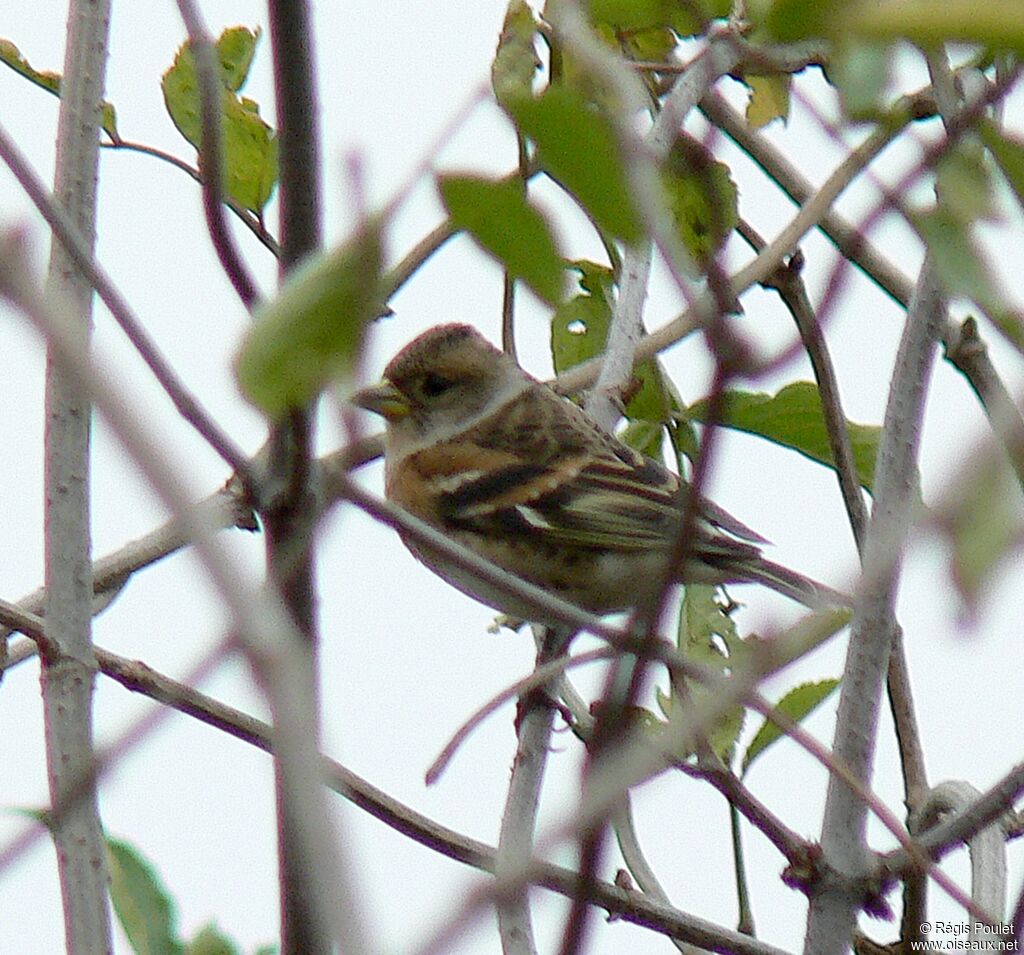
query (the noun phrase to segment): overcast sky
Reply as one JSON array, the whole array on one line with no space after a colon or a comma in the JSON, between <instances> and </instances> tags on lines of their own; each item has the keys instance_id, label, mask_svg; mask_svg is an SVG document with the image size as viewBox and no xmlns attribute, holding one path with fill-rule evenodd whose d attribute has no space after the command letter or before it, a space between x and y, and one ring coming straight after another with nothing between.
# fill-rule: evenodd
<instances>
[{"instance_id":1,"label":"overcast sky","mask_svg":"<svg viewBox=\"0 0 1024 955\"><path fill-rule=\"evenodd\" d=\"M323 643L324 750L393 795L474 838L495 842L514 743L513 708L507 706L473 735L437 786L426 788L422 774L459 723L485 699L532 668L530 637L486 632L494 613L445 586L411 558L391 531L346 508L324 525L319 572ZM356 209L345 168L358 156L372 207L388 201L445 134L435 168L504 173L515 164L515 142L498 109L483 102L450 134L449 123L487 87L490 62L505 8L501 0L451 0L443 4L355 0L316 5L327 239L342 239ZM275 938L278 919L271 762L265 755L176 714L124 758L102 784L101 806L108 833L135 843L153 862L177 900L186 937L213 918L248 950ZM171 362L227 430L250 451L265 437L261 419L237 393L229 365L249 321L218 266L204 227L198 188L179 171L142 155L103 151L100 170L99 257ZM1024 565L1008 561L973 626L959 614L940 545L924 534L909 554L901 606L930 779L963 778L984 789L1020 759L1023 688L1019 596ZM832 472L759 440L726 434L711 490L718 501L774 542L770 557L842 587L852 582L856 554ZM21 319L0 305L0 434L8 451L0 476L0 596L13 601L42 580L42 350ZM374 936L388 952L409 949L480 880L475 873L415 845L338 800L334 802ZM635 793L642 841L674 904L711 921L736 924L726 808L705 786L669 775ZM140 574L96 625L96 642L178 678L223 637L224 617L193 558L185 553ZM496 341L500 325L500 271L460 238L447 246L391 302L395 314L372 331L363 376L373 380L396 349L430 324L468 320ZM122 136L195 159L164 113L159 80L185 35L171 2L115 5L108 87ZM828 320L848 417L879 424L903 315L863 277L850 273ZM183 424L100 308L96 316L97 353L112 382L135 400L198 499L228 477L219 459ZM0 809L41 806L47 797L37 665L29 662L8 675L0 687ZM61 950L63 933L53 851L42 839L18 864L0 874L0 953L46 954ZM967 465L986 434L985 418L961 377L941 360L936 366L922 449L922 487L929 503ZM148 531L165 516L102 421L95 436L93 545L99 556ZM796 831L813 838L819 833L826 773L787 742L752 772L751 786ZM793 950L804 935L805 899L777 881L785 861L757 833L745 832L759 936ZM57 100L0 68L0 120L49 183ZM37 68L59 70L63 61L64 3L40 0L5 10L0 29ZM771 135L815 182L822 182L843 154L800 103L790 124ZM793 210L725 143L719 145L740 187L742 212L770 238ZM579 789L580 747L566 734L557 738L546 781L542 833L565 818ZM398 260L442 215L430 180L419 183L388 236L391 259ZM153 707L101 678L95 707L98 739L111 741ZM538 376L549 375L545 308L523 292L518 332L522 360ZM736 587L742 629L770 634L798 612L779 597ZM7 171L0 168L0 227L28 222L41 270L49 247L46 231ZM263 717L266 712L242 662L232 659L202 684L204 690ZM686 401L703 396L710 366L701 344L687 341L665 359ZM772 296L757 290L742 300L752 336L777 344L790 335L790 320ZM668 951L668 944L627 925L599 920L592 952ZM840 675L846 643L840 638L766 687L775 696L802 679ZM601 251L550 189L542 190L569 255L598 258ZM922 252L908 230L890 217L872 237L912 277ZM1007 203L1009 222L991 240L996 266L1006 278L1019 277L1020 215ZM886 714L875 789L901 814L898 763ZM263 5L221 0L206 11L211 29L265 23ZM816 235L805 242L810 290L817 301L836 258ZM273 122L268 49L263 42L246 92ZM263 248L238 229L242 252L269 295L277 267ZM486 916L456 950L474 955L500 950L492 919ZM663 279L656 279L646 320L656 328L680 309ZM230 535L241 564L260 574L263 542L237 530ZM563 902L538 891L542 946L558 931ZM996 362L1017 396L1024 381L1021 359L994 341ZM890 149L877 168L891 183L916 155L913 143ZM853 216L870 207L878 194L867 181L840 203ZM831 110L831 96L819 73L798 81L803 94ZM811 374L800 362L755 385L766 391ZM323 415L323 450L338 445L337 405L328 402ZM835 715L828 706L807 725L830 743ZM25 825L21 816L0 814L0 848ZM1011 893L1019 892L1024 852L1011 844ZM933 888L934 913L960 922L958 911ZM1007 123L1024 130L1020 98L1008 108ZM366 468L365 485L381 491L381 467ZM874 936L887 942L897 927L871 923ZM579 674L582 687L599 686L598 670ZM963 852L948 869L966 881ZM891 845L891 837L872 826L875 845ZM741 103L739 86L727 80L722 88Z\"/></svg>"}]
</instances>

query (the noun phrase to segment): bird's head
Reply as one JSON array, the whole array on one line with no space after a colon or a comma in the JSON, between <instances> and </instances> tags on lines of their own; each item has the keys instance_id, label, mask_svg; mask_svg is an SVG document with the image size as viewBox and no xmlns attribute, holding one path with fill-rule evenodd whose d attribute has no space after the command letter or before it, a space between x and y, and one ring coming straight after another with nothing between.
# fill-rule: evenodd
<instances>
[{"instance_id":1,"label":"bird's head","mask_svg":"<svg viewBox=\"0 0 1024 955\"><path fill-rule=\"evenodd\" d=\"M441 441L467 428L526 387L530 380L512 360L490 344L471 325L449 324L431 328L414 340L395 356L386 367L382 382L353 394L352 403L383 416L387 423L389 442L393 447L398 443L419 444L429 441Z\"/></svg>"}]
</instances>

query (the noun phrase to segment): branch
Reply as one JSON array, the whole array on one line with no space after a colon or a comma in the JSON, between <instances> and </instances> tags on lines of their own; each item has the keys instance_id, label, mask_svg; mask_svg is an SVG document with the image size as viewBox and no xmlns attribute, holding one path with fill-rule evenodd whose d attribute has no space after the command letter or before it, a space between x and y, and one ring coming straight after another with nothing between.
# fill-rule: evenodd
<instances>
[{"instance_id":1,"label":"branch","mask_svg":"<svg viewBox=\"0 0 1024 955\"><path fill-rule=\"evenodd\" d=\"M971 865L971 898L975 905L991 915L984 921L989 925L1000 925L1004 919L1006 908L1006 852L1005 839L1002 825L996 820L978 831L967 840ZM935 786L918 814L916 821L920 828L926 830L945 815L970 809L980 795L977 789L965 781L948 781ZM981 937L982 923L972 921L969 938L976 941Z\"/></svg>"},{"instance_id":2,"label":"branch","mask_svg":"<svg viewBox=\"0 0 1024 955\"><path fill-rule=\"evenodd\" d=\"M270 696L276 731L287 725L292 729L291 745L278 744L275 755L283 955L327 955L336 947L354 955L370 949L353 868L342 859L340 841L333 836L326 804L315 782L319 715L318 644L314 564L317 509L313 455L313 407L293 408L273 429L269 440L268 466L258 505L265 526L268 579L281 598L299 637L292 667L287 671L265 670L262 675ZM311 12L308 0L271 0L268 9L279 134L282 277L321 247L322 184Z\"/></svg>"},{"instance_id":3,"label":"branch","mask_svg":"<svg viewBox=\"0 0 1024 955\"><path fill-rule=\"evenodd\" d=\"M836 472L858 551L862 556L867 529L868 517L839 394L838 382L825 339L801 277L802 255L798 252L790 261L788 267L781 269L765 284L776 289L793 316L810 359L818 385L827 432ZM908 665L904 649L902 628L897 625L894 631L887 676L887 689L898 741L906 804L911 811L922 803L928 790L923 751L910 682ZM925 885L919 876L907 880L904 892L903 926L900 938L917 938L925 918ZM756 235L747 240L757 243Z\"/></svg>"},{"instance_id":4,"label":"branch","mask_svg":"<svg viewBox=\"0 0 1024 955\"><path fill-rule=\"evenodd\" d=\"M722 297L736 300L753 285L763 281L774 272L807 232L818 224L844 189L890 143L895 134L892 130L877 130L847 156L818 191L803 205L794 217L757 257L732 276L724 292L711 290L700 293L685 312L641 340L636 351L635 361L639 362L652 357L706 324L719 311ZM578 364L558 377L555 387L561 393L574 393L587 387L596 379L600 365L600 357Z\"/></svg>"},{"instance_id":5,"label":"branch","mask_svg":"<svg viewBox=\"0 0 1024 955\"><path fill-rule=\"evenodd\" d=\"M894 371L876 468L874 506L864 548L864 582L858 597L842 681L833 751L859 781L867 782L871 773L881 691L895 631L894 608L900 549L910 525L916 473L916 458L928 378L946 308L931 261L927 257L908 315ZM865 841L866 805L847 783L833 775L829 781L821 840L825 863L847 878L859 879L866 873L868 857ZM849 944L863 900L847 885L840 883L825 888L811 900L806 946L807 955L842 952Z\"/></svg>"},{"instance_id":6,"label":"branch","mask_svg":"<svg viewBox=\"0 0 1024 955\"><path fill-rule=\"evenodd\" d=\"M68 952L107 952L112 946L107 891L108 869L95 783L76 795L77 780L85 777L94 763L93 706L95 664L91 630L90 447L91 408L88 396L61 362L57 348L47 342L45 455L45 569L47 592L45 647L41 678L50 802L53 808L66 807L51 823L61 889ZM95 242L96 197L102 98L108 52L110 0L74 0L70 3L57 139L54 200L85 235L90 258ZM59 305L68 341L76 357L88 352L92 309L92 288L55 235L51 242L46 294ZM28 270L24 260L9 267Z\"/></svg>"},{"instance_id":7,"label":"branch","mask_svg":"<svg viewBox=\"0 0 1024 955\"><path fill-rule=\"evenodd\" d=\"M247 459L245 455L211 417L170 366L111 279L95 260L91 242L87 240L79 226L55 200L5 130L0 125L0 156L10 169L24 191L58 238L70 260L95 290L117 323L181 415L248 485Z\"/></svg>"},{"instance_id":8,"label":"branch","mask_svg":"<svg viewBox=\"0 0 1024 955\"><path fill-rule=\"evenodd\" d=\"M178 9L189 35L189 43L195 65L200 99L201 141L199 156L204 214L215 251L229 279L247 310L251 312L260 297L257 287L241 257L224 215L224 160L222 118L222 86L216 47L193 0L177 0Z\"/></svg>"},{"instance_id":9,"label":"branch","mask_svg":"<svg viewBox=\"0 0 1024 955\"><path fill-rule=\"evenodd\" d=\"M199 170L177 156L152 146L119 138L113 142L101 142L101 148L114 152L132 152L150 156L166 162L188 175L198 184L202 185L202 176ZM280 257L280 248L276 240L269 232L259 217L230 196L226 195L221 199L237 218L275 258Z\"/></svg>"},{"instance_id":10,"label":"branch","mask_svg":"<svg viewBox=\"0 0 1024 955\"><path fill-rule=\"evenodd\" d=\"M308 685L300 674L303 640L275 592L267 588L252 589L244 580L231 556L224 551L211 528L194 513L185 490L189 482L176 464L170 464L166 449L138 418L136 405L129 403L115 387L117 376L99 371L92 356L80 352L61 319L31 283L24 244L19 233L0 234L0 293L23 312L52 348L56 360L75 385L100 408L118 438L164 504L183 521L212 584L228 610L232 632L243 645L261 677L280 694L272 702L282 699L308 700ZM307 859L321 878L315 879L316 894L311 901L328 921L336 938L344 935L344 930L333 923L349 916L334 896L333 823L328 819L327 807L317 787L305 786L301 790L302 809L311 846ZM276 732L282 754L288 754L290 778L309 780L317 777L315 742L307 732L307 725L285 706L279 709Z\"/></svg>"},{"instance_id":11,"label":"branch","mask_svg":"<svg viewBox=\"0 0 1024 955\"><path fill-rule=\"evenodd\" d=\"M517 744L500 831L495 867L497 882L497 921L504 955L536 955L536 951L528 893L518 876L528 865L533 854L533 842L542 784L553 723L554 708L546 698L544 687L532 691L521 699L517 722ZM573 632L539 627L536 665L539 670L563 655Z\"/></svg>"},{"instance_id":12,"label":"branch","mask_svg":"<svg viewBox=\"0 0 1024 955\"><path fill-rule=\"evenodd\" d=\"M325 785L397 832L446 857L493 874L495 870L495 849L439 824L393 798L333 760L321 756L321 764ZM97 647L95 656L102 672L128 689L267 752L273 752L273 727L145 665ZM590 902L625 920L654 930L671 937L702 942L704 947L750 955L787 955L784 951L684 913L672 907L605 883L596 883ZM529 872L530 882L567 897L575 887L575 873L561 867L543 863L534 865ZM25 851L44 830L35 825L28 836L13 847L15 851ZM12 846L0 853L0 868L12 861ZM21 620L27 629L41 629L41 621Z\"/></svg>"},{"instance_id":13,"label":"branch","mask_svg":"<svg viewBox=\"0 0 1024 955\"><path fill-rule=\"evenodd\" d=\"M915 844L932 859L938 860L956 846L967 841L1009 811L1024 792L1024 761L1013 767L1003 778L982 795L961 809L951 818L946 819L916 837ZM885 862L888 869L897 874L905 873L913 863L903 848L886 855Z\"/></svg>"},{"instance_id":14,"label":"branch","mask_svg":"<svg viewBox=\"0 0 1024 955\"><path fill-rule=\"evenodd\" d=\"M235 527L252 531L256 529L251 510L237 482L231 483L190 508L191 517L173 518L136 541L131 542L93 563L91 576L95 598L93 608L94 615L100 612L116 597L134 574L192 543L190 529L198 521L216 530ZM37 615L43 614L46 600L46 588L40 588L13 604L21 612ZM12 616L0 626L0 640L4 640L15 632L26 632ZM23 650L15 649L0 669L1 673L31 656Z\"/></svg>"},{"instance_id":15,"label":"branch","mask_svg":"<svg viewBox=\"0 0 1024 955\"><path fill-rule=\"evenodd\" d=\"M969 316L959 326L951 323L943 339L946 357L966 378L983 406L995 433L1002 443L1019 482L1024 486L1024 418L1011 394L993 366L985 343L979 334L977 321Z\"/></svg>"}]
</instances>

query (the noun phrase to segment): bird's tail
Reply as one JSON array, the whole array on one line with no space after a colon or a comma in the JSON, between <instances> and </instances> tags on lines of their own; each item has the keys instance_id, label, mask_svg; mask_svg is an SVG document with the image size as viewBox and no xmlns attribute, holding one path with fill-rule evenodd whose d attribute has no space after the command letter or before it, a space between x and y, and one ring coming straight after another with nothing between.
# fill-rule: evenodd
<instances>
[{"instance_id":1,"label":"bird's tail","mask_svg":"<svg viewBox=\"0 0 1024 955\"><path fill-rule=\"evenodd\" d=\"M853 600L851 596L805 576L784 566L759 556L756 560L745 562L742 568L742 579L751 582L760 583L781 594L802 604L812 610L818 610L829 607L839 607L852 608Z\"/></svg>"}]
</instances>

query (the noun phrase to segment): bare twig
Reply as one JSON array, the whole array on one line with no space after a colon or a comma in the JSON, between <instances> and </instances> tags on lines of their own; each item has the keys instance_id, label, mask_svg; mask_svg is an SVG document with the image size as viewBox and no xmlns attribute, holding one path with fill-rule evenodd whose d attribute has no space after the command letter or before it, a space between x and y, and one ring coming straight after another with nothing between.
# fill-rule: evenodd
<instances>
[{"instance_id":1,"label":"bare twig","mask_svg":"<svg viewBox=\"0 0 1024 955\"><path fill-rule=\"evenodd\" d=\"M251 511L238 484L231 481L227 486L191 507L194 518L169 520L143 537L127 544L93 563L91 577L96 598L93 607L94 614L101 612L126 584L132 575L193 542L189 530L196 520L216 529L235 527L255 530ZM16 606L19 611L30 614L43 614L47 589L40 588L19 600ZM23 649L14 648L2 668L3 672L34 655L34 648L27 646ZM13 619L0 625L0 641L15 632L24 630Z\"/></svg>"},{"instance_id":2,"label":"bare twig","mask_svg":"<svg viewBox=\"0 0 1024 955\"><path fill-rule=\"evenodd\" d=\"M274 425L269 441L267 477L258 499L265 528L268 575L300 636L290 672L261 671L271 699L275 728L290 724L296 732L289 746L276 745L275 753L282 929L281 955L326 955L336 947L356 955L370 950L369 939L352 867L342 862L340 844L326 824L326 806L315 783L319 713L317 624L314 573L316 492L313 462L313 407L296 408ZM279 136L282 275L289 272L321 246L322 188L311 9L306 0L271 0L268 6Z\"/></svg>"},{"instance_id":3,"label":"bare twig","mask_svg":"<svg viewBox=\"0 0 1024 955\"><path fill-rule=\"evenodd\" d=\"M94 259L91 246L80 228L54 199L5 130L0 125L0 156L9 167L22 188L59 239L74 265L87 279L109 310L117 323L181 415L238 474L248 484L247 460L245 455L211 417L187 388L163 356L111 279Z\"/></svg>"},{"instance_id":4,"label":"bare twig","mask_svg":"<svg viewBox=\"0 0 1024 955\"><path fill-rule=\"evenodd\" d=\"M958 325L951 324L944 337L945 357L965 376L981 402L997 436L1001 440L1019 481L1024 485L1024 419L1013 397L993 366L985 343L980 336L976 319L969 317Z\"/></svg>"},{"instance_id":5,"label":"bare twig","mask_svg":"<svg viewBox=\"0 0 1024 955\"><path fill-rule=\"evenodd\" d=\"M894 372L875 477L875 501L864 550L865 584L857 602L841 689L834 746L835 757L850 767L857 779L867 782L871 774L880 695L896 625L893 614L900 548L910 524L918 442L928 378L946 306L931 261L927 258L910 308ZM866 804L844 781L833 775L829 783L821 840L825 862L846 877L864 876L867 865L865 838ZM863 899L841 882L820 892L811 900L806 950L809 955L840 952L849 944Z\"/></svg>"},{"instance_id":6,"label":"bare twig","mask_svg":"<svg viewBox=\"0 0 1024 955\"><path fill-rule=\"evenodd\" d=\"M152 146L119 138L112 142L102 142L100 147L113 152L133 152L159 159L173 166L188 175L198 184L202 185L202 175L199 170L187 162L172 154ZM224 195L222 201L263 246L276 257L280 257L280 248L276 240L269 232L260 218L229 195Z\"/></svg>"},{"instance_id":7,"label":"bare twig","mask_svg":"<svg viewBox=\"0 0 1024 955\"><path fill-rule=\"evenodd\" d=\"M223 205L224 161L222 118L222 93L216 47L193 0L177 0L178 9L189 35L189 43L195 65L200 100L201 142L199 155L204 213L214 248L226 274L247 310L251 311L260 297L257 287L238 251L236 243L228 228Z\"/></svg>"},{"instance_id":8,"label":"bare twig","mask_svg":"<svg viewBox=\"0 0 1024 955\"><path fill-rule=\"evenodd\" d=\"M609 648L605 647L572 656L564 655L537 667L527 676L506 687L471 714L459 727L425 774L425 784L431 785L438 781L457 750L477 726L506 702L544 688L556 677L574 667L608 658L615 652Z\"/></svg>"},{"instance_id":9,"label":"bare twig","mask_svg":"<svg viewBox=\"0 0 1024 955\"><path fill-rule=\"evenodd\" d=\"M504 955L536 955L536 949L528 894L518 875L527 868L533 853L533 842L542 784L555 710L545 695L544 687L522 696L517 723L517 745L500 830L495 872L499 885L496 905L499 934ZM538 638L537 668L542 668L563 654L572 633L552 628L541 628Z\"/></svg>"},{"instance_id":10,"label":"bare twig","mask_svg":"<svg viewBox=\"0 0 1024 955\"><path fill-rule=\"evenodd\" d=\"M46 513L44 534L47 589L42 685L49 792L52 809L64 808L51 824L61 888L66 942L68 952L109 952L111 933L107 896L107 862L95 784L77 792L78 781L88 777L94 762L93 708L95 661L91 629L92 607L89 462L91 407L88 395L63 364L57 347L47 342L46 425L44 436ZM86 249L90 257L94 248L99 134L109 38L110 2L74 2L70 4L58 126L54 200L86 237ZM56 236L52 237L46 287L51 301L59 302L68 340L77 356L88 352L93 298L92 288ZM8 267L28 271L25 259Z\"/></svg>"},{"instance_id":11,"label":"bare twig","mask_svg":"<svg viewBox=\"0 0 1024 955\"><path fill-rule=\"evenodd\" d=\"M396 831L449 858L488 872L495 872L495 849L443 826L403 804L329 758L320 757L325 785ZM141 694L267 752L272 752L274 734L270 725L221 702L184 683L175 681L143 664L96 647L97 661L102 672L129 690ZM652 929L673 938L699 940L704 947L738 952L742 955L787 955L781 950L686 914L660 901L652 901L635 892L626 892L606 883L596 883L590 901L625 920ZM532 865L528 873L529 882L567 896L575 889L575 873L551 864ZM41 629L41 622L21 620L27 629ZM0 863L11 854L9 846Z\"/></svg>"},{"instance_id":12,"label":"bare twig","mask_svg":"<svg viewBox=\"0 0 1024 955\"><path fill-rule=\"evenodd\" d=\"M722 763L705 760L696 765L677 764L681 771L695 778L705 780L714 788L745 818L770 841L791 865L807 860L810 850L810 843L784 824L773 812L754 796L739 777Z\"/></svg>"},{"instance_id":13,"label":"bare twig","mask_svg":"<svg viewBox=\"0 0 1024 955\"><path fill-rule=\"evenodd\" d=\"M984 922L989 925L997 925L1003 922L1006 908L1006 841L1000 820L996 820L977 832L967 840L971 864L971 897L975 905L991 915ZM926 830L947 814L966 811L975 804L980 794L976 788L964 781L947 781L936 785L916 816L915 822L920 829ZM981 936L982 923L972 922L969 938L977 942Z\"/></svg>"},{"instance_id":14,"label":"bare twig","mask_svg":"<svg viewBox=\"0 0 1024 955\"><path fill-rule=\"evenodd\" d=\"M932 859L939 859L954 847L969 840L976 834L1007 813L1024 793L1024 761L1014 766L991 788L953 816L944 820L916 837L915 844ZM885 858L886 867L895 873L903 873L914 863L904 849L897 849Z\"/></svg>"},{"instance_id":15,"label":"bare twig","mask_svg":"<svg viewBox=\"0 0 1024 955\"><path fill-rule=\"evenodd\" d=\"M119 440L140 466L159 498L182 519L215 588L224 599L236 632L252 659L259 659L260 671L285 699L302 698L307 690L297 672L302 643L289 616L272 589L253 590L244 582L231 557L224 552L213 531L196 516L184 489L188 483L178 469L169 463L165 449L138 418L136 410L113 385L118 377L98 371L93 356L81 353L58 316L32 285L20 234L0 235L0 293L19 307L50 344L63 369L106 416ZM333 927L335 920L347 917L332 894L338 883L330 878L336 865L326 807L317 786L302 789L302 807L313 847L308 855L321 878L315 880L316 895L312 902L325 916L335 936L345 935L341 926ZM316 743L307 733L308 726L285 705L278 714L277 731L281 749L293 762L288 771L296 778L316 778Z\"/></svg>"}]
</instances>

